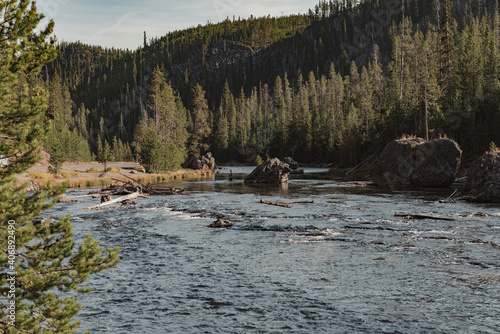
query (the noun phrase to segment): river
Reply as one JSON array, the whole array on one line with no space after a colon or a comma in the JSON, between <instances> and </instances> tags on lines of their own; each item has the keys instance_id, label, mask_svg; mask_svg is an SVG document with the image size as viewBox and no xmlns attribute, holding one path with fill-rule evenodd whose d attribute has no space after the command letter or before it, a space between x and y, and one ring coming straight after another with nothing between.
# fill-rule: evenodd
<instances>
[{"instance_id":1,"label":"river","mask_svg":"<svg viewBox=\"0 0 500 334\"><path fill-rule=\"evenodd\" d=\"M253 188L243 185L243 179L252 168L234 167L234 181L229 181L228 168L211 180L178 181L174 186L188 189L188 195L143 198L135 205L92 211L83 209L96 203L96 199L83 199L71 204L59 204L49 213L53 216L71 213L76 238L80 243L89 231L105 248L121 246L120 261L118 267L90 277L87 282L93 289L92 293L78 297L84 306L77 319L81 321L80 331L88 330L92 333L500 333L500 206L460 203L442 204L437 201L451 194L452 190L395 190L382 192L357 180L330 177L323 169L306 169L305 175L293 176L285 188ZM261 198L274 201L314 201L314 204L297 204L290 208L259 204ZM216 216L237 222L231 229L207 229ZM453 219L447 220L397 218L394 214L418 214ZM71 190L67 195L81 195L87 191Z\"/></svg>"}]
</instances>

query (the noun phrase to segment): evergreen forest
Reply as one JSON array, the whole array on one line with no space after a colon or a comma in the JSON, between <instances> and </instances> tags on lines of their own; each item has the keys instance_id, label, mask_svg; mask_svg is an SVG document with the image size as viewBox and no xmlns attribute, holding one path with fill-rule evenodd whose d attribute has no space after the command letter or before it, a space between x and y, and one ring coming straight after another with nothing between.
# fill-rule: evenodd
<instances>
[{"instance_id":1,"label":"evergreen forest","mask_svg":"<svg viewBox=\"0 0 500 334\"><path fill-rule=\"evenodd\" d=\"M54 120L52 131L45 144L48 151L54 142L62 143L66 160L89 160L99 156L98 148L108 145L116 160L131 160L137 157L150 170L176 170L187 156L212 152L219 162L239 162L250 163L274 156L290 156L301 163L329 163L338 167L353 166L384 147L388 142L404 135L413 135L429 139L446 136L459 142L466 158L484 152L491 142L500 143L500 19L497 0L334 0L320 2L305 14L280 17L229 18L219 23L209 23L181 31L170 32L160 38L149 39L144 31L144 44L136 50L109 49L77 43L58 43L58 57L43 68L41 78L50 92L47 118Z\"/></svg>"}]
</instances>

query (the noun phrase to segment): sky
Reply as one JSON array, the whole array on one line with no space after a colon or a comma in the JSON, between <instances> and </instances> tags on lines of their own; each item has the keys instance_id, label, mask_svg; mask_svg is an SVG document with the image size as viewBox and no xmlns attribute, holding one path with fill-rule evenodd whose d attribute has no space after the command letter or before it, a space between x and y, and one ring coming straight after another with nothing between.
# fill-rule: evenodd
<instances>
[{"instance_id":1,"label":"sky","mask_svg":"<svg viewBox=\"0 0 500 334\"><path fill-rule=\"evenodd\" d=\"M86 44L134 50L143 44L145 31L148 39L162 36L171 31L185 29L209 22L214 23L222 21L227 18L247 18L251 15L258 17L270 15L276 16L305 13L317 4L319 0L221 0L145 0L141 1L119 0L37 0L37 6L39 11L55 21L55 34L59 42L74 42L79 41Z\"/></svg>"}]
</instances>

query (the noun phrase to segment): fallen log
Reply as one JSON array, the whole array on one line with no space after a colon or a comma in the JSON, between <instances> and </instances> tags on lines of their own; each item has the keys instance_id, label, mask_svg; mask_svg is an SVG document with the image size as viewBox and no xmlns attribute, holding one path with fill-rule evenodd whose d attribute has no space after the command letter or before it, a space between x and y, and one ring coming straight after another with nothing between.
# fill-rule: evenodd
<instances>
[{"instance_id":1,"label":"fallen log","mask_svg":"<svg viewBox=\"0 0 500 334\"><path fill-rule=\"evenodd\" d=\"M439 203L456 203L454 197L458 196L460 193L457 194L458 190L457 188L449 197L445 199L439 200Z\"/></svg>"},{"instance_id":2,"label":"fallen log","mask_svg":"<svg viewBox=\"0 0 500 334\"><path fill-rule=\"evenodd\" d=\"M291 204L315 204L315 201L313 200L311 201L304 201L288 202L278 202L276 203L288 205Z\"/></svg>"},{"instance_id":3,"label":"fallen log","mask_svg":"<svg viewBox=\"0 0 500 334\"><path fill-rule=\"evenodd\" d=\"M130 181L127 182L127 181L122 180L114 178L110 178L115 181L124 183L125 184L129 183L130 185Z\"/></svg>"},{"instance_id":4,"label":"fallen log","mask_svg":"<svg viewBox=\"0 0 500 334\"><path fill-rule=\"evenodd\" d=\"M264 204L277 206L289 208L290 208L294 207L290 205L277 202L273 202L266 200L262 199L261 198L260 203Z\"/></svg>"},{"instance_id":5,"label":"fallen log","mask_svg":"<svg viewBox=\"0 0 500 334\"><path fill-rule=\"evenodd\" d=\"M134 199L140 196L145 196L143 195L142 195L138 192L120 197L117 198L103 203L86 208L87 209L95 209L100 208L114 204L130 200Z\"/></svg>"},{"instance_id":6,"label":"fallen log","mask_svg":"<svg viewBox=\"0 0 500 334\"><path fill-rule=\"evenodd\" d=\"M147 186L140 182L124 174L120 173L120 175L124 176L129 179L139 184L144 188L148 188Z\"/></svg>"},{"instance_id":7,"label":"fallen log","mask_svg":"<svg viewBox=\"0 0 500 334\"><path fill-rule=\"evenodd\" d=\"M93 197L99 194L89 194L85 195L71 196L66 196L71 199L86 198Z\"/></svg>"},{"instance_id":8,"label":"fallen log","mask_svg":"<svg viewBox=\"0 0 500 334\"><path fill-rule=\"evenodd\" d=\"M395 214L395 217L399 218L410 219L424 220L426 219L437 220L450 221L454 221L456 220L452 218L438 217L425 215L401 214Z\"/></svg>"},{"instance_id":9,"label":"fallen log","mask_svg":"<svg viewBox=\"0 0 500 334\"><path fill-rule=\"evenodd\" d=\"M371 155L361 163L353 168L347 172L346 171L345 175L349 175L355 171L361 168L367 164L374 158L375 158L378 152L379 152L378 150L375 154Z\"/></svg>"}]
</instances>

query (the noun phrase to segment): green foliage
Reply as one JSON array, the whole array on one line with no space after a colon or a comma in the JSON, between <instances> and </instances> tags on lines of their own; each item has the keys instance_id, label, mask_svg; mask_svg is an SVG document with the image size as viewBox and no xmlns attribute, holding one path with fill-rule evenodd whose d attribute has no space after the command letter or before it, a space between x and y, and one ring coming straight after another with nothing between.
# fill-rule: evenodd
<instances>
[{"instance_id":1,"label":"green foliage","mask_svg":"<svg viewBox=\"0 0 500 334\"><path fill-rule=\"evenodd\" d=\"M148 129L146 133L142 137L140 141L141 152L140 161L143 166L145 166L147 172L158 172L161 158L160 157L161 152L159 148L161 144L157 134L153 129Z\"/></svg>"},{"instance_id":2,"label":"green foliage","mask_svg":"<svg viewBox=\"0 0 500 334\"><path fill-rule=\"evenodd\" d=\"M174 143L166 143L165 141L161 141L156 133L153 129L148 129L140 143L142 150L140 161L148 173L153 173L177 170L180 169L180 165L184 162L185 156L185 151L181 148L177 147Z\"/></svg>"},{"instance_id":3,"label":"green foliage","mask_svg":"<svg viewBox=\"0 0 500 334\"><path fill-rule=\"evenodd\" d=\"M130 147L128 143L123 144L122 140L115 137L113 139L112 150L112 154L114 158L115 161L132 161L133 159L132 152Z\"/></svg>"},{"instance_id":4,"label":"green foliage","mask_svg":"<svg viewBox=\"0 0 500 334\"><path fill-rule=\"evenodd\" d=\"M87 162L92 160L91 154L87 140L75 129L71 131L66 127L62 129L55 129L52 135L48 136L46 141L50 148L54 144L54 140L59 140L63 157L63 161L81 162L83 161Z\"/></svg>"},{"instance_id":5,"label":"green foliage","mask_svg":"<svg viewBox=\"0 0 500 334\"><path fill-rule=\"evenodd\" d=\"M103 164L104 166L104 172L106 172L107 167L107 163L110 162L114 161L114 157L109 144L106 139L102 145L102 143L99 135L98 140L98 144L97 161Z\"/></svg>"},{"instance_id":6,"label":"green foliage","mask_svg":"<svg viewBox=\"0 0 500 334\"><path fill-rule=\"evenodd\" d=\"M205 96L205 92L201 86L198 84L192 89L192 101L191 99L192 109L191 113L193 121L193 129L189 140L188 149L188 155L197 156L203 153L209 149L208 140L212 130L211 118L211 114L209 110Z\"/></svg>"},{"instance_id":7,"label":"green foliage","mask_svg":"<svg viewBox=\"0 0 500 334\"><path fill-rule=\"evenodd\" d=\"M48 170L51 170L54 174L58 174L62 165L65 160L65 157L62 144L58 137L54 137L49 151L50 157L49 163L51 164L53 168Z\"/></svg>"},{"instance_id":8,"label":"green foliage","mask_svg":"<svg viewBox=\"0 0 500 334\"><path fill-rule=\"evenodd\" d=\"M116 265L118 249L104 252L90 235L78 249L74 248L72 225L68 216L59 220L35 220L44 211L54 205L58 196L64 192L66 184L29 194L24 189L28 184L19 185L15 175L25 171L39 160L42 146L49 131L50 122L46 122L47 100L47 93L44 89L45 84L36 78L45 63L55 58L54 40L51 36L53 28L52 20L45 28L39 29L38 25L43 17L31 1L14 1L1 1L0 6L0 90L0 152L9 158L9 166L0 169L0 249L7 250L0 253L0 265L3 273L0 277L0 294L15 302L15 321L9 317L7 305L3 303L0 312L0 333L75 333L79 323L71 321L83 306L74 298L65 297L71 291L88 292L80 287L90 275ZM15 276L15 293L11 291L7 279ZM59 145L55 142L53 151L61 152Z\"/></svg>"},{"instance_id":9,"label":"green foliage","mask_svg":"<svg viewBox=\"0 0 500 334\"><path fill-rule=\"evenodd\" d=\"M489 148L490 151L496 153L494 152L498 152L498 149L495 143L492 141L491 143L490 141Z\"/></svg>"},{"instance_id":10,"label":"green foliage","mask_svg":"<svg viewBox=\"0 0 500 334\"><path fill-rule=\"evenodd\" d=\"M131 143L135 153L141 153L139 134L152 125L161 141L193 154L211 149L219 160L253 161L256 155L290 156L305 162L327 161L342 166L352 164L404 133L414 133L424 138L445 133L459 142L466 155L481 150L492 140L500 140L500 135L495 127L500 121L498 110L500 91L499 13L492 0L479 7L474 0L461 0L461 6L452 6L450 0L417 0L404 2L404 15L400 15L401 1L366 0L321 2L306 15L241 19L206 25L169 33L162 38L150 40L144 48L128 51L87 46L80 43L61 43L59 59L48 66L53 101L49 103L56 124L66 124L87 139L102 134L109 142L115 136L125 144ZM206 120L207 126L200 126L199 120ZM196 117L198 112L209 117ZM98 125L107 131L97 131ZM68 90L75 104L69 100Z\"/></svg>"},{"instance_id":11,"label":"green foliage","mask_svg":"<svg viewBox=\"0 0 500 334\"><path fill-rule=\"evenodd\" d=\"M164 73L161 68L157 68L151 80L151 84L149 101L149 105L153 112L154 117L150 118L144 114L135 130L133 147L140 155L140 160L148 172L161 172L179 169L186 156L187 128L187 112L179 98L177 92L166 82ZM206 109L201 102L202 114L196 114L201 116ZM203 97L200 90L199 96Z\"/></svg>"}]
</instances>

